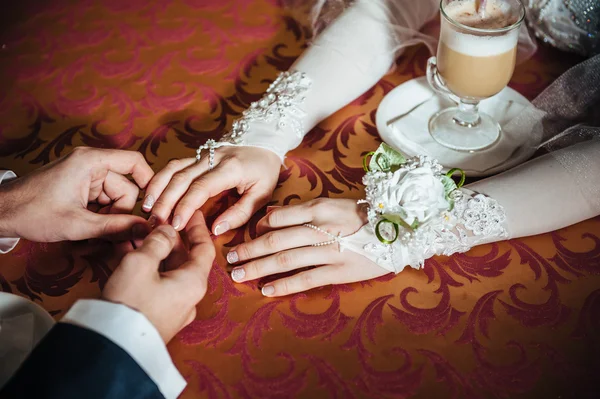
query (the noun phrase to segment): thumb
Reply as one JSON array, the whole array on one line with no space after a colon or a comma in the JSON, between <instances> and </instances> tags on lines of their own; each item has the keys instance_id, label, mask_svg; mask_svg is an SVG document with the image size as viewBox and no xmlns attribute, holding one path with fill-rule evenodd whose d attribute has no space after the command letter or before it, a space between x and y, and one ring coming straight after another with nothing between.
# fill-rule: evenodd
<instances>
[{"instance_id":1,"label":"thumb","mask_svg":"<svg viewBox=\"0 0 600 399\"><path fill-rule=\"evenodd\" d=\"M249 190L231 207L221 214L215 221L212 228L214 234L218 235L222 234L231 229L237 228L247 223L254 214L261 208L266 205L271 197L272 190L257 190L255 191Z\"/></svg>"},{"instance_id":2,"label":"thumb","mask_svg":"<svg viewBox=\"0 0 600 399\"><path fill-rule=\"evenodd\" d=\"M77 220L73 225L73 233L69 240L80 240L92 238L103 238L118 242L131 240L142 239L148 234L150 230L146 220L139 216L123 214L99 214L84 210L85 215Z\"/></svg>"}]
</instances>

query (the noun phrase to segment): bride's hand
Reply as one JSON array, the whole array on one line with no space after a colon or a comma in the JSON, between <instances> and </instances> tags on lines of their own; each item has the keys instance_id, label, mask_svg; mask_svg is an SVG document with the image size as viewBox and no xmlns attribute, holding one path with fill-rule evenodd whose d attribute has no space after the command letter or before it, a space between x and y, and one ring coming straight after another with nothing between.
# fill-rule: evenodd
<instances>
[{"instance_id":1,"label":"bride's hand","mask_svg":"<svg viewBox=\"0 0 600 399\"><path fill-rule=\"evenodd\" d=\"M172 161L162 170L156 174L147 187L143 210L152 213L150 224L166 223L172 213L171 223L176 230L183 230L192 216L208 199L234 187L242 196L236 203L217 218L211 228L215 236L241 226L247 222L253 214L268 202L277 183L281 164L279 157L269 150L253 147L222 147L215 150L215 168L209 171L207 155L197 164L195 158L176 159Z\"/></svg>"},{"instance_id":2,"label":"bride's hand","mask_svg":"<svg viewBox=\"0 0 600 399\"><path fill-rule=\"evenodd\" d=\"M258 224L257 228L261 236L252 241L238 245L227 254L227 261L232 264L241 264L232 270L232 279L237 282L243 282L271 275L313 266L317 267L266 284L262 289L263 295L273 297L291 294L326 285L356 282L379 277L389 272L362 256L349 250L340 253L338 243L329 245L317 246L312 245L332 240L331 236L302 225L311 224L334 235L347 236L359 230L368 221L365 212L357 205L355 200L322 198L300 204L277 208L264 217Z\"/></svg>"}]
</instances>

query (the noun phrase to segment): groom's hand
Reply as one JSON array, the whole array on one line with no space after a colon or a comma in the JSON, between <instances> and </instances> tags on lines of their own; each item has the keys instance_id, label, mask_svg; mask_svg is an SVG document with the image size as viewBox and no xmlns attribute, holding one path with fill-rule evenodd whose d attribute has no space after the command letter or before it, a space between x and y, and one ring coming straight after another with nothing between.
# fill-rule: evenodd
<instances>
[{"instance_id":1,"label":"groom's hand","mask_svg":"<svg viewBox=\"0 0 600 399\"><path fill-rule=\"evenodd\" d=\"M196 315L196 305L205 295L207 288L207 281L215 256L215 249L201 212L195 212L185 229L189 247L184 244L178 233L169 225L160 226L147 236L140 247L125 256L106 284L103 293L103 298L109 301L124 304L144 314L156 328L165 342L169 342L174 335L193 320ZM161 272L161 264L166 266L166 270Z\"/></svg>"},{"instance_id":2,"label":"groom's hand","mask_svg":"<svg viewBox=\"0 0 600 399\"><path fill-rule=\"evenodd\" d=\"M148 233L144 217L129 215L136 203L140 189L146 186L154 174L142 155L138 152L77 147L69 154L25 176L0 185L0 237L20 237L39 242L52 242L66 240L79 240L100 237L122 240L142 238ZM88 209L89 205L101 208L98 214ZM131 175L135 184L124 176Z\"/></svg>"}]
</instances>

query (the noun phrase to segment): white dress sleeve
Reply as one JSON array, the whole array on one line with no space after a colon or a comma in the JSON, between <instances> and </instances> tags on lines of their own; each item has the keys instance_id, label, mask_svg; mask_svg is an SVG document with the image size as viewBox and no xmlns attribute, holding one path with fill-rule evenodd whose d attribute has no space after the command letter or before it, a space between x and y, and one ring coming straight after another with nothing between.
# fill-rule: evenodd
<instances>
[{"instance_id":1,"label":"white dress sleeve","mask_svg":"<svg viewBox=\"0 0 600 399\"><path fill-rule=\"evenodd\" d=\"M202 148L207 149L228 145L254 146L268 149L276 153L283 161L286 153L299 145L306 134L321 121L352 101L376 84L389 70L400 50L406 46L425 41L426 36L417 31L438 12L438 2L434 0L421 0L417 3L411 0L357 0L320 34L287 72L283 72L267 91L262 99L252 104L234 124L231 130L219 143Z\"/></svg>"},{"instance_id":2,"label":"white dress sleeve","mask_svg":"<svg viewBox=\"0 0 600 399\"><path fill-rule=\"evenodd\" d=\"M596 216L600 214L600 140L596 139L574 145L537 158L503 173L469 185L469 189L493 198L503 206L506 217L507 229L511 238L515 238L545 233L565 227ZM585 174L585 182L575 178L574 174Z\"/></svg>"},{"instance_id":3,"label":"white dress sleeve","mask_svg":"<svg viewBox=\"0 0 600 399\"><path fill-rule=\"evenodd\" d=\"M593 139L542 156L501 174L450 192L451 206L444 198L444 188L436 180L447 181L447 177L441 173L441 165L425 157L414 157L395 172L368 172L364 179L366 187L366 200L360 201L368 204L369 223L353 234L339 239L340 246L362 255L388 271L398 273L408 266L420 269L425 260L435 255L449 255L467 251L477 245L544 233L565 227L593 217L600 214L600 139ZM411 226L414 220L413 215L419 215L419 222ZM400 223L394 223L399 214Z\"/></svg>"}]
</instances>

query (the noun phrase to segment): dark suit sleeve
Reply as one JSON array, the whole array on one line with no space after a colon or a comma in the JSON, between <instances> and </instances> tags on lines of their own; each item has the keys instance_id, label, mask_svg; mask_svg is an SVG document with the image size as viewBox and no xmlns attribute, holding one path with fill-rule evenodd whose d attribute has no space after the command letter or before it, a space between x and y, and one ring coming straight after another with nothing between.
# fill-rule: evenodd
<instances>
[{"instance_id":1,"label":"dark suit sleeve","mask_svg":"<svg viewBox=\"0 0 600 399\"><path fill-rule=\"evenodd\" d=\"M87 329L66 323L57 323L43 339L12 378L0 392L0 399L47 398L124 399L159 398L164 399L157 386L127 352L103 336Z\"/></svg>"}]
</instances>

